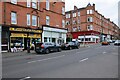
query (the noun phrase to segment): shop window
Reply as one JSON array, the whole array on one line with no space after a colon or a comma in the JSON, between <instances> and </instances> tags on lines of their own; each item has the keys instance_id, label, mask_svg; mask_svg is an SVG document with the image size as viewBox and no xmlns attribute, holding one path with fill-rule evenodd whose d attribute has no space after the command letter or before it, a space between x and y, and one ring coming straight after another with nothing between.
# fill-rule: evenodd
<instances>
[{"instance_id":1,"label":"shop window","mask_svg":"<svg viewBox=\"0 0 120 80\"><path fill-rule=\"evenodd\" d=\"M15 48L23 48L24 44L23 43L23 38L11 37L11 44L10 42L11 48L17 47Z\"/></svg>"},{"instance_id":2,"label":"shop window","mask_svg":"<svg viewBox=\"0 0 120 80\"><path fill-rule=\"evenodd\" d=\"M88 38L85 38L85 41L88 41Z\"/></svg>"},{"instance_id":3,"label":"shop window","mask_svg":"<svg viewBox=\"0 0 120 80\"><path fill-rule=\"evenodd\" d=\"M88 41L91 41L91 38L88 38Z\"/></svg>"},{"instance_id":4,"label":"shop window","mask_svg":"<svg viewBox=\"0 0 120 80\"><path fill-rule=\"evenodd\" d=\"M95 41L95 38L93 38L93 41Z\"/></svg>"},{"instance_id":5,"label":"shop window","mask_svg":"<svg viewBox=\"0 0 120 80\"><path fill-rule=\"evenodd\" d=\"M47 42L47 37L44 37L44 42Z\"/></svg>"},{"instance_id":6,"label":"shop window","mask_svg":"<svg viewBox=\"0 0 120 80\"><path fill-rule=\"evenodd\" d=\"M84 41L84 38L81 38L81 41Z\"/></svg>"},{"instance_id":7,"label":"shop window","mask_svg":"<svg viewBox=\"0 0 120 80\"><path fill-rule=\"evenodd\" d=\"M52 42L54 42L55 44L56 40L55 38L54 38L52 38Z\"/></svg>"},{"instance_id":8,"label":"shop window","mask_svg":"<svg viewBox=\"0 0 120 80\"><path fill-rule=\"evenodd\" d=\"M47 38L49 39L49 42L51 42L51 38Z\"/></svg>"},{"instance_id":9,"label":"shop window","mask_svg":"<svg viewBox=\"0 0 120 80\"><path fill-rule=\"evenodd\" d=\"M11 12L11 24L17 24L17 16L16 12Z\"/></svg>"}]
</instances>

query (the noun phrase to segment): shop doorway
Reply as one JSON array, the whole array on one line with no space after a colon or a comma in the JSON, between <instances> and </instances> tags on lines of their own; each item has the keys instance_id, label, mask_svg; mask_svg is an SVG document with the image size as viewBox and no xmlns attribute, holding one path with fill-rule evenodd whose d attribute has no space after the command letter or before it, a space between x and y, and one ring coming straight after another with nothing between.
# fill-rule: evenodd
<instances>
[{"instance_id":1,"label":"shop doorway","mask_svg":"<svg viewBox=\"0 0 120 80\"><path fill-rule=\"evenodd\" d=\"M24 38L24 50L27 50L28 44L28 40L29 42L30 38Z\"/></svg>"}]
</instances>

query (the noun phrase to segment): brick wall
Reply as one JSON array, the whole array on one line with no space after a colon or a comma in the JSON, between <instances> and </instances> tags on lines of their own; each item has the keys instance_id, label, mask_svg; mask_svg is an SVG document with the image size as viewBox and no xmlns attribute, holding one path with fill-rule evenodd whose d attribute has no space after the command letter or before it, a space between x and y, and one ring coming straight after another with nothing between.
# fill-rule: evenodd
<instances>
[{"instance_id":1,"label":"brick wall","mask_svg":"<svg viewBox=\"0 0 120 80\"><path fill-rule=\"evenodd\" d=\"M30 8L27 7L27 3L25 2L17 2L17 4L13 4L9 2L7 2L5 3L6 7L5 9L6 11L5 15L6 17L5 22L6 20L6 25L12 25L11 22L11 12L16 12L17 14L17 24L14 26L28 27L27 24L27 14L29 13L31 16L31 25L32 23L32 15L35 15L41 19L39 21L40 25L45 25L46 23L46 16L49 16L50 18L50 26L58 27L62 28L62 20L65 19L64 15L62 15L62 7L65 7L65 3L63 2L56 2L53 6L53 2L50 2L50 10L46 10L46 2L40 2L40 5L39 3L40 10L36 9ZM34 26L30 25L31 28L37 28ZM4 18L5 17L1 18L4 19ZM0 5L1 7L1 3Z\"/></svg>"},{"instance_id":2,"label":"brick wall","mask_svg":"<svg viewBox=\"0 0 120 80\"><path fill-rule=\"evenodd\" d=\"M76 27L80 26L80 31L88 31L87 26L89 25L93 25L93 30L99 32L99 33L110 34L111 35L118 34L118 29L117 28L119 27L113 22L109 20L111 19L107 18L106 18L96 10L95 9L95 4L91 5L89 5L85 7L81 8L76 8L78 9L74 8L74 10L66 12L66 15L69 14L71 15L71 18L66 18L66 21L71 21L71 25L66 25L66 28L70 28L67 30L71 30L68 32L80 32L76 30L77 31L73 31L73 29L72 31L73 27L77 26ZM80 11L80 18L78 18L78 14L77 15L74 19L72 16L72 12L74 12L78 13L78 11ZM78 21L76 20L80 19L80 24L74 24L73 26L72 21L74 20ZM93 18L93 22L87 22L87 18L89 17L92 17ZM87 10L93 10L93 14L87 14ZM116 33L115 30L117 30L117 31Z\"/></svg>"}]
</instances>

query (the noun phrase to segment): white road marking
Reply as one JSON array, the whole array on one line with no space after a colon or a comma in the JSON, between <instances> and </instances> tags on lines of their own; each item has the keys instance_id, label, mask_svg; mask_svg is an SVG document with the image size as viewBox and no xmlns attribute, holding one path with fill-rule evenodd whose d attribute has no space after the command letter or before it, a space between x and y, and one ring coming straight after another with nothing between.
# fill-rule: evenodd
<instances>
[{"instance_id":1,"label":"white road marking","mask_svg":"<svg viewBox=\"0 0 120 80\"><path fill-rule=\"evenodd\" d=\"M84 52L89 51L92 49L88 49L83 51L77 52L75 53L77 54ZM102 48L102 46L95 48L96 49Z\"/></svg>"},{"instance_id":2,"label":"white road marking","mask_svg":"<svg viewBox=\"0 0 120 80\"><path fill-rule=\"evenodd\" d=\"M108 52L103 52L103 54L106 54Z\"/></svg>"},{"instance_id":3,"label":"white road marking","mask_svg":"<svg viewBox=\"0 0 120 80\"><path fill-rule=\"evenodd\" d=\"M111 53L114 55L118 55L118 53Z\"/></svg>"},{"instance_id":4,"label":"white road marking","mask_svg":"<svg viewBox=\"0 0 120 80\"><path fill-rule=\"evenodd\" d=\"M88 58L87 58L80 60L80 62L82 62L88 60Z\"/></svg>"},{"instance_id":5,"label":"white road marking","mask_svg":"<svg viewBox=\"0 0 120 80\"><path fill-rule=\"evenodd\" d=\"M52 59L61 58L59 57L64 57L66 55L61 55L63 56L59 56L50 58L43 59L41 60L31 61L27 63L30 63L39 62L48 60Z\"/></svg>"},{"instance_id":6,"label":"white road marking","mask_svg":"<svg viewBox=\"0 0 120 80\"><path fill-rule=\"evenodd\" d=\"M22 79L19 80L24 80L32 78L28 76Z\"/></svg>"}]
</instances>

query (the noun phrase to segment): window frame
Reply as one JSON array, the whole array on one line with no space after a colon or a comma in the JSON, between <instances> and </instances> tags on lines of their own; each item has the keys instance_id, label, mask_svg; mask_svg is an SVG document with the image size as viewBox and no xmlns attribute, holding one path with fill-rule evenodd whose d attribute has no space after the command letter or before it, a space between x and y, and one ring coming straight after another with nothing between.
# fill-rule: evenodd
<instances>
[{"instance_id":1,"label":"window frame","mask_svg":"<svg viewBox=\"0 0 120 80\"><path fill-rule=\"evenodd\" d=\"M27 14L27 26L30 26L31 24L31 18L30 14Z\"/></svg>"},{"instance_id":2,"label":"window frame","mask_svg":"<svg viewBox=\"0 0 120 80\"><path fill-rule=\"evenodd\" d=\"M46 25L50 25L50 17L48 16L46 16Z\"/></svg>"},{"instance_id":3,"label":"window frame","mask_svg":"<svg viewBox=\"0 0 120 80\"><path fill-rule=\"evenodd\" d=\"M62 7L62 14L65 15L65 7Z\"/></svg>"},{"instance_id":4,"label":"window frame","mask_svg":"<svg viewBox=\"0 0 120 80\"><path fill-rule=\"evenodd\" d=\"M32 8L37 9L37 1L36 0L32 0Z\"/></svg>"},{"instance_id":5,"label":"window frame","mask_svg":"<svg viewBox=\"0 0 120 80\"><path fill-rule=\"evenodd\" d=\"M15 12L11 12L11 24L17 24L17 13ZM15 18L13 20L13 15Z\"/></svg>"},{"instance_id":6,"label":"window frame","mask_svg":"<svg viewBox=\"0 0 120 80\"><path fill-rule=\"evenodd\" d=\"M27 7L31 7L31 0L27 0Z\"/></svg>"},{"instance_id":7,"label":"window frame","mask_svg":"<svg viewBox=\"0 0 120 80\"><path fill-rule=\"evenodd\" d=\"M62 27L65 28L65 20L62 20Z\"/></svg>"},{"instance_id":8,"label":"window frame","mask_svg":"<svg viewBox=\"0 0 120 80\"><path fill-rule=\"evenodd\" d=\"M11 0L12 5L13 4L17 4L17 0Z\"/></svg>"},{"instance_id":9,"label":"window frame","mask_svg":"<svg viewBox=\"0 0 120 80\"><path fill-rule=\"evenodd\" d=\"M37 26L37 16L36 15L32 15L32 26ZM34 21L35 19L35 23L33 23Z\"/></svg>"},{"instance_id":10,"label":"window frame","mask_svg":"<svg viewBox=\"0 0 120 80\"><path fill-rule=\"evenodd\" d=\"M46 0L46 10L50 10L50 1L48 0Z\"/></svg>"}]
</instances>

